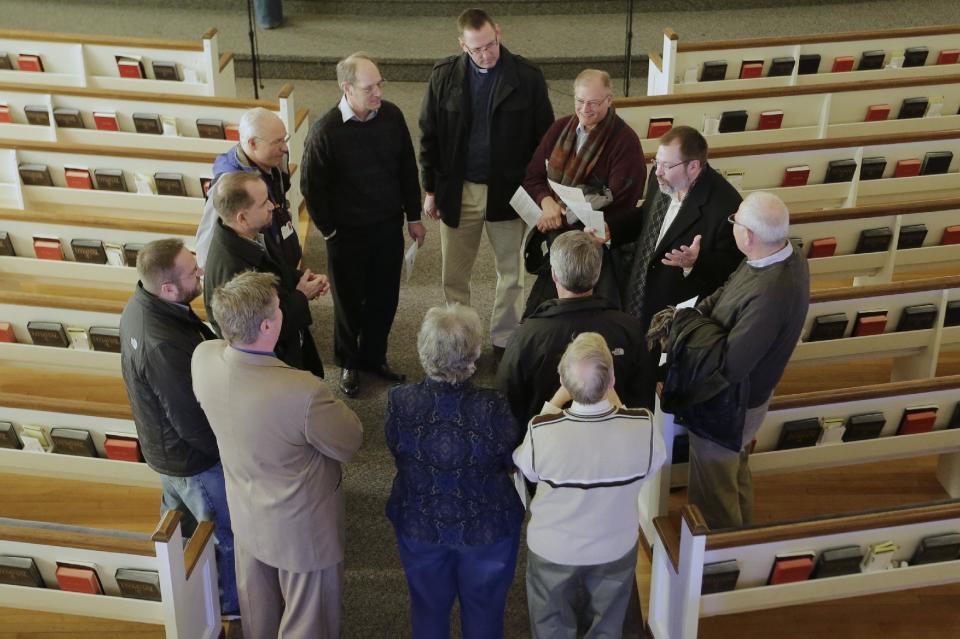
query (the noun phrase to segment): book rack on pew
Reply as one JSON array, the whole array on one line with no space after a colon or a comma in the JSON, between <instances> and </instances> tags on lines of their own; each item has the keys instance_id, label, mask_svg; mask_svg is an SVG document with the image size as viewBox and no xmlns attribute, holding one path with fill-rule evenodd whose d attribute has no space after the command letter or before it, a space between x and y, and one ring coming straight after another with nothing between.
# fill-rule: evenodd
<instances>
[{"instance_id":1,"label":"book rack on pew","mask_svg":"<svg viewBox=\"0 0 960 639\"><path fill-rule=\"evenodd\" d=\"M683 506L680 519L658 516L655 521L657 536L653 549L650 604L648 619L649 630L656 639L693 639L697 637L700 618L805 604L892 591L948 584L960 580L960 560L956 559L911 565L872 572L857 572L836 576L765 585L778 555L800 552L822 556L824 551L848 546L864 548L888 542L900 548L891 552L893 561L910 560L926 538L960 532L960 502L951 501L722 531L710 531L696 506ZM735 589L702 595L705 566L722 562L736 562Z\"/></svg>"},{"instance_id":2,"label":"book rack on pew","mask_svg":"<svg viewBox=\"0 0 960 639\"><path fill-rule=\"evenodd\" d=\"M235 97L236 92L233 54L220 54L216 28L206 30L198 42L139 38L103 37L75 34L4 30L0 30L0 51L7 51L9 69L0 69L0 82L24 84L40 84L70 87L85 87L116 91L202 96ZM158 65L166 69L166 73L158 72ZM135 71L123 75L121 69ZM161 76L176 79L157 79Z\"/></svg>"},{"instance_id":3,"label":"book rack on pew","mask_svg":"<svg viewBox=\"0 0 960 639\"><path fill-rule=\"evenodd\" d=\"M218 593L218 574L214 558L212 522L201 522L186 546L182 537L179 512L170 510L151 535L0 518L0 555L32 559L36 569L23 571L21 579L39 579L46 587L0 584L0 606L30 610L115 619L162 625L167 639L214 639L221 634ZM79 588L74 591L58 588L58 571L64 568L66 564L90 579L91 590L101 590L103 594L92 594ZM132 571L147 580L144 586L127 590L128 596L123 596L116 571ZM141 598L131 598L132 591L140 593Z\"/></svg>"},{"instance_id":4,"label":"book rack on pew","mask_svg":"<svg viewBox=\"0 0 960 639\"><path fill-rule=\"evenodd\" d=\"M281 88L276 101L164 94L150 95L98 89L0 83L0 110L5 103L9 121L0 125L0 139L147 149L159 149L220 154L236 144L234 140L202 137L197 121L211 121L215 126L202 129L208 135L228 135L227 127L237 125L245 112L255 107L262 107L276 113L283 122L290 136L289 157L301 158L307 131L306 122L309 110L295 107L293 85L287 84ZM35 125L30 118L41 123ZM216 121L223 125L217 129Z\"/></svg>"},{"instance_id":5,"label":"book rack on pew","mask_svg":"<svg viewBox=\"0 0 960 639\"><path fill-rule=\"evenodd\" d=\"M655 149L659 138L670 126L686 125L702 131L711 150L728 146L953 129L960 127L960 74L944 76L871 81L832 85L817 85L659 96L617 98L614 102L618 115L635 129L645 150ZM873 114L872 106L886 106L885 113Z\"/></svg>"},{"instance_id":6,"label":"book rack on pew","mask_svg":"<svg viewBox=\"0 0 960 639\"><path fill-rule=\"evenodd\" d=\"M671 29L664 29L662 55L651 52L648 73L648 96L724 90L740 90L813 84L837 84L895 78L930 77L957 72L959 24L888 30L682 43L678 34ZM751 65L753 73L745 72L744 65Z\"/></svg>"},{"instance_id":7,"label":"book rack on pew","mask_svg":"<svg viewBox=\"0 0 960 639\"><path fill-rule=\"evenodd\" d=\"M837 390L821 391L774 397L758 432L749 458L750 470L756 476L768 475L929 455L939 455L937 478L950 497L960 498L960 415L957 400L960 396L960 375L919 380L895 382ZM666 514L670 488L686 486L688 473L686 429L674 421L674 415L661 411L658 396L654 416L654 425L661 431L667 450L667 461L656 478L645 485L640 497L641 527L645 538L651 544L654 538L653 517ZM904 414L917 407L937 407L928 431L898 435ZM869 417L880 425L869 437L855 440L853 431L848 441L843 441L846 425L852 418ZM803 426L806 432L794 434L807 440L801 443L786 437L787 424ZM836 438L829 435L830 428L839 428Z\"/></svg>"}]
</instances>

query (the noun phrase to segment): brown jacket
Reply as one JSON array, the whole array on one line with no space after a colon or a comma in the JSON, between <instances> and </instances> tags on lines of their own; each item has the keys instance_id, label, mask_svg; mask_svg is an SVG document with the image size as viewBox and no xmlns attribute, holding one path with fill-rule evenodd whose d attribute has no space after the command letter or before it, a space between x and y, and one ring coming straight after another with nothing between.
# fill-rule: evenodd
<instances>
[{"instance_id":1,"label":"brown jacket","mask_svg":"<svg viewBox=\"0 0 960 639\"><path fill-rule=\"evenodd\" d=\"M224 469L228 504L236 543L264 563L288 571L309 572L334 565L344 558L344 501L341 489L341 462L349 461L359 448L363 437L361 421L345 404L334 398L325 383L310 373L291 368L272 355L251 354L231 348L222 340L211 340L196 349L192 358L193 389L217 438Z\"/></svg>"}]
</instances>

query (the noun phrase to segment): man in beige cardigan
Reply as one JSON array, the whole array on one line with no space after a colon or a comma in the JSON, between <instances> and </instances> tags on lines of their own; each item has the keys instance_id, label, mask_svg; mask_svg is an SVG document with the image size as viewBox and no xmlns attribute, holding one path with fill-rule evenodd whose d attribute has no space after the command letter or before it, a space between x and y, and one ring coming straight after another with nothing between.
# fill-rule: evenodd
<instances>
[{"instance_id":1,"label":"man in beige cardigan","mask_svg":"<svg viewBox=\"0 0 960 639\"><path fill-rule=\"evenodd\" d=\"M243 631L247 639L287 637L335 638L340 636L340 611L344 553L344 497L341 488L341 463L350 460L360 447L363 427L357 416L332 394L322 380L307 372L289 367L272 354L283 320L276 292L276 276L266 273L242 272L215 292L212 305L225 340L210 340L195 350L192 362L193 388L218 441L225 474L228 506L234 523L237 575Z\"/></svg>"}]
</instances>

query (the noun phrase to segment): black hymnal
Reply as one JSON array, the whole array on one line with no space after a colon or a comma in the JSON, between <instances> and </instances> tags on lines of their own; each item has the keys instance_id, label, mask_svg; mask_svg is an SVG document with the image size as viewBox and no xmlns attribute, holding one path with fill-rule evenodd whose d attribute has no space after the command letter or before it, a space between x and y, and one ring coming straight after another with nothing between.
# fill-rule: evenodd
<instances>
[{"instance_id":1,"label":"black hymnal","mask_svg":"<svg viewBox=\"0 0 960 639\"><path fill-rule=\"evenodd\" d=\"M49 110L47 106L43 105L28 105L24 107L24 114L29 124L33 125L48 126L50 125Z\"/></svg>"},{"instance_id":2,"label":"black hymnal","mask_svg":"<svg viewBox=\"0 0 960 639\"><path fill-rule=\"evenodd\" d=\"M132 117L137 133L154 134L163 134L163 129L161 120L159 114L147 113L134 113Z\"/></svg>"},{"instance_id":3,"label":"black hymnal","mask_svg":"<svg viewBox=\"0 0 960 639\"><path fill-rule=\"evenodd\" d=\"M94 174L98 189L102 190L123 192L127 192L123 171L119 169L95 169Z\"/></svg>"},{"instance_id":4,"label":"black hymnal","mask_svg":"<svg viewBox=\"0 0 960 639\"><path fill-rule=\"evenodd\" d=\"M957 402L950 420L945 428L951 429L960 428L960 402Z\"/></svg>"},{"instance_id":5,"label":"black hymnal","mask_svg":"<svg viewBox=\"0 0 960 639\"><path fill-rule=\"evenodd\" d=\"M860 61L858 66L858 70L873 70L882 69L885 57L885 52L882 50L872 50L870 51L864 51L861 55Z\"/></svg>"},{"instance_id":6,"label":"black hymnal","mask_svg":"<svg viewBox=\"0 0 960 639\"><path fill-rule=\"evenodd\" d=\"M176 62L166 61L152 61L152 67L155 79L160 80L179 81L180 79Z\"/></svg>"},{"instance_id":7,"label":"black hymnal","mask_svg":"<svg viewBox=\"0 0 960 639\"><path fill-rule=\"evenodd\" d=\"M947 173L953 157L953 153L949 151L939 151L937 152L927 152L923 159L920 171L920 175L926 175L943 174Z\"/></svg>"},{"instance_id":8,"label":"black hymnal","mask_svg":"<svg viewBox=\"0 0 960 639\"><path fill-rule=\"evenodd\" d=\"M787 76L791 75L795 64L795 59L792 57L777 57L772 60L768 73L768 77L781 76Z\"/></svg>"},{"instance_id":9,"label":"black hymnal","mask_svg":"<svg viewBox=\"0 0 960 639\"><path fill-rule=\"evenodd\" d=\"M834 183L847 182L851 181L856 170L857 164L854 159L844 159L840 160L833 160L828 163L828 169L823 183Z\"/></svg>"},{"instance_id":10,"label":"black hymnal","mask_svg":"<svg viewBox=\"0 0 960 639\"><path fill-rule=\"evenodd\" d=\"M186 196L187 194L182 174L177 173L159 172L154 174L154 178L156 185L158 195L177 196Z\"/></svg>"},{"instance_id":11,"label":"black hymnal","mask_svg":"<svg viewBox=\"0 0 960 639\"><path fill-rule=\"evenodd\" d=\"M10 585L45 588L45 584L37 566L33 558L16 556L0 556L0 583Z\"/></svg>"},{"instance_id":12,"label":"black hymnal","mask_svg":"<svg viewBox=\"0 0 960 639\"><path fill-rule=\"evenodd\" d=\"M898 238L897 249L909 249L921 247L927 234L928 230L925 224L914 224L910 225L901 226Z\"/></svg>"},{"instance_id":13,"label":"black hymnal","mask_svg":"<svg viewBox=\"0 0 960 639\"><path fill-rule=\"evenodd\" d=\"M845 425L845 431L843 437L844 442L858 441L878 438L885 424L885 419L883 413L877 412L854 415L849 417Z\"/></svg>"},{"instance_id":14,"label":"black hymnal","mask_svg":"<svg viewBox=\"0 0 960 639\"><path fill-rule=\"evenodd\" d=\"M73 239L70 244L76 261L88 263L107 264L107 257L102 240L86 239Z\"/></svg>"},{"instance_id":15,"label":"black hymnal","mask_svg":"<svg viewBox=\"0 0 960 639\"><path fill-rule=\"evenodd\" d=\"M120 568L116 571L115 576L117 584L123 597L155 601L161 601L160 581L158 572L145 570Z\"/></svg>"},{"instance_id":16,"label":"black hymnal","mask_svg":"<svg viewBox=\"0 0 960 639\"><path fill-rule=\"evenodd\" d=\"M4 421L0 421L0 448L15 449L21 449L23 445L15 428L11 422Z\"/></svg>"},{"instance_id":17,"label":"black hymnal","mask_svg":"<svg viewBox=\"0 0 960 639\"><path fill-rule=\"evenodd\" d=\"M882 178L887 162L884 157L870 157L865 158L861 161L860 180L869 180Z\"/></svg>"},{"instance_id":18,"label":"black hymnal","mask_svg":"<svg viewBox=\"0 0 960 639\"><path fill-rule=\"evenodd\" d=\"M141 243L124 243L123 248L124 260L126 265L132 267L136 267L137 258L140 251L144 245Z\"/></svg>"},{"instance_id":19,"label":"black hymnal","mask_svg":"<svg viewBox=\"0 0 960 639\"><path fill-rule=\"evenodd\" d=\"M929 53L928 47L924 46L906 48L904 54L904 58L902 66L905 68L910 67L917 67L924 66Z\"/></svg>"},{"instance_id":20,"label":"black hymnal","mask_svg":"<svg viewBox=\"0 0 960 639\"><path fill-rule=\"evenodd\" d=\"M672 458L671 463L674 465L688 463L689 461L689 434L681 434L674 437L672 452Z\"/></svg>"},{"instance_id":21,"label":"black hymnal","mask_svg":"<svg viewBox=\"0 0 960 639\"><path fill-rule=\"evenodd\" d=\"M814 318L812 328L807 338L807 342L828 340L842 338L846 330L848 319L846 313L835 313L826 315L820 316Z\"/></svg>"},{"instance_id":22,"label":"black hymnal","mask_svg":"<svg viewBox=\"0 0 960 639\"><path fill-rule=\"evenodd\" d=\"M65 348L69 347L70 343L65 330L62 324L57 322L48 322L32 321L27 323L27 328L32 340L33 344L38 345Z\"/></svg>"},{"instance_id":23,"label":"black hymnal","mask_svg":"<svg viewBox=\"0 0 960 639\"><path fill-rule=\"evenodd\" d=\"M892 232L890 227L879 227L881 228L867 229L861 232L855 252L856 254L886 251L889 247L892 240Z\"/></svg>"},{"instance_id":24,"label":"black hymnal","mask_svg":"<svg viewBox=\"0 0 960 639\"><path fill-rule=\"evenodd\" d=\"M798 75L814 74L818 73L821 60L821 56L818 54L802 54L799 56L798 71Z\"/></svg>"},{"instance_id":25,"label":"black hymnal","mask_svg":"<svg viewBox=\"0 0 960 639\"><path fill-rule=\"evenodd\" d=\"M910 561L910 565L916 565L955 560L960 554L960 533L947 533L923 538Z\"/></svg>"},{"instance_id":26,"label":"black hymnal","mask_svg":"<svg viewBox=\"0 0 960 639\"><path fill-rule=\"evenodd\" d=\"M786 422L783 424L776 448L778 450L794 449L816 445L821 432L821 426L819 418L815 417Z\"/></svg>"},{"instance_id":27,"label":"black hymnal","mask_svg":"<svg viewBox=\"0 0 960 639\"><path fill-rule=\"evenodd\" d=\"M937 318L937 314L938 310L935 304L930 303L909 306L904 308L899 320L896 331L903 331L920 330L932 328Z\"/></svg>"},{"instance_id":28,"label":"black hymnal","mask_svg":"<svg viewBox=\"0 0 960 639\"><path fill-rule=\"evenodd\" d=\"M218 139L225 139L224 125L222 120L205 118L196 119L196 124L199 137L203 138Z\"/></svg>"},{"instance_id":29,"label":"black hymnal","mask_svg":"<svg viewBox=\"0 0 960 639\"><path fill-rule=\"evenodd\" d=\"M701 595L705 595L734 590L739 577L740 571L736 560L728 560L726 561L704 564L702 576Z\"/></svg>"},{"instance_id":30,"label":"black hymnal","mask_svg":"<svg viewBox=\"0 0 960 639\"><path fill-rule=\"evenodd\" d=\"M50 432L50 436L53 443L53 448L52 452L70 455L88 457L98 457L96 449L90 432L82 429L64 428L53 428Z\"/></svg>"},{"instance_id":31,"label":"black hymnal","mask_svg":"<svg viewBox=\"0 0 960 639\"><path fill-rule=\"evenodd\" d=\"M898 119L921 118L925 113L928 106L928 99L925 97L908 98L903 100L900 110L898 114Z\"/></svg>"},{"instance_id":32,"label":"black hymnal","mask_svg":"<svg viewBox=\"0 0 960 639\"><path fill-rule=\"evenodd\" d=\"M0 231L0 256L15 256L16 254L12 241L7 232Z\"/></svg>"},{"instance_id":33,"label":"black hymnal","mask_svg":"<svg viewBox=\"0 0 960 639\"><path fill-rule=\"evenodd\" d=\"M120 342L119 329L114 327L90 327L88 331L89 340L93 350L117 353L120 353Z\"/></svg>"},{"instance_id":34,"label":"black hymnal","mask_svg":"<svg viewBox=\"0 0 960 639\"><path fill-rule=\"evenodd\" d=\"M825 578L859 573L863 555L860 546L851 545L822 551L817 560L810 578Z\"/></svg>"},{"instance_id":35,"label":"black hymnal","mask_svg":"<svg viewBox=\"0 0 960 639\"><path fill-rule=\"evenodd\" d=\"M960 300L955 300L947 303L944 320L944 326L955 326L960 325Z\"/></svg>"},{"instance_id":36,"label":"black hymnal","mask_svg":"<svg viewBox=\"0 0 960 639\"><path fill-rule=\"evenodd\" d=\"M746 110L737 110L735 111L726 111L722 113L717 131L721 133L732 132L740 132L745 130L748 115Z\"/></svg>"},{"instance_id":37,"label":"black hymnal","mask_svg":"<svg viewBox=\"0 0 960 639\"><path fill-rule=\"evenodd\" d=\"M85 128L79 109L58 107L53 109L53 113L55 121L58 127L67 128Z\"/></svg>"},{"instance_id":38,"label":"black hymnal","mask_svg":"<svg viewBox=\"0 0 960 639\"><path fill-rule=\"evenodd\" d=\"M13 70L13 66L11 60L6 52L0 52L0 70Z\"/></svg>"},{"instance_id":39,"label":"black hymnal","mask_svg":"<svg viewBox=\"0 0 960 639\"><path fill-rule=\"evenodd\" d=\"M20 164L18 168L22 180L25 185L38 186L53 186L52 178L46 165L38 164Z\"/></svg>"},{"instance_id":40,"label":"black hymnal","mask_svg":"<svg viewBox=\"0 0 960 639\"><path fill-rule=\"evenodd\" d=\"M727 68L727 62L724 60L705 61L704 63L700 78L700 81L715 81L725 79Z\"/></svg>"}]
</instances>

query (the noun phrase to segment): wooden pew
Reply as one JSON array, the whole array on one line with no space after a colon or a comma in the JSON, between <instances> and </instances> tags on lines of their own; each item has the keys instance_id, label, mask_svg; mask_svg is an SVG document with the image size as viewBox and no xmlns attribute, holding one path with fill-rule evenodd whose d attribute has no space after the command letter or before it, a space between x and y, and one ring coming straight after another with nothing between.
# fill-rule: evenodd
<instances>
[{"instance_id":1,"label":"wooden pew","mask_svg":"<svg viewBox=\"0 0 960 639\"><path fill-rule=\"evenodd\" d=\"M871 544L893 541L901 547L893 554L896 560L909 560L922 538L960 531L960 501L949 501L724 531L710 531L696 506L683 506L680 518L658 517L655 521L657 538L653 551L648 629L655 639L693 639L697 637L700 618L820 602L884 592L949 584L960 580L960 560L924 564L885 570L765 586L775 555L807 550L819 554L825 550L847 545L857 545L863 550ZM704 565L736 559L740 572L736 590L701 595Z\"/></svg>"},{"instance_id":2,"label":"wooden pew","mask_svg":"<svg viewBox=\"0 0 960 639\"><path fill-rule=\"evenodd\" d=\"M691 126L703 132L705 118L720 119L724 112L744 110L748 115L744 132L705 133L709 148L716 149L727 146L801 141L805 140L955 129L960 127L960 74L926 78L908 78L827 85L792 86L760 89L716 91L675 95L617 98L614 102L618 115L634 128L640 137L644 149L655 150L659 136L648 137L650 121L660 118L672 118L674 126L683 125ZM942 99L939 116L898 119L902 102L908 98L933 96ZM761 112L783 111L783 119L778 129L758 129ZM865 122L868 106L884 104L890 107L889 120Z\"/></svg>"},{"instance_id":3,"label":"wooden pew","mask_svg":"<svg viewBox=\"0 0 960 639\"><path fill-rule=\"evenodd\" d=\"M0 518L0 554L33 558L47 587L43 588L0 584L0 606L13 608L133 621L163 625L167 639L214 639L221 634L217 581L218 577L212 540L213 526L212 522L200 522L195 533L185 545L181 532L179 511L169 511L151 535ZM77 564L94 563L105 594L97 595L58 590L55 574L58 561ZM161 601L154 601L121 597L115 574L120 568L155 571L159 574Z\"/></svg>"},{"instance_id":4,"label":"wooden pew","mask_svg":"<svg viewBox=\"0 0 960 639\"><path fill-rule=\"evenodd\" d=\"M750 38L720 41L682 42L674 29L664 29L662 54L649 54L648 95L661 95L726 90L743 90L813 84L839 84L884 79L919 77L933 77L947 73L956 73L960 67L956 63L937 65L940 51L957 49L960 25L940 25L931 27L920 27L886 30L793 36ZM818 72L809 75L799 74L799 64L795 62L790 75L768 77L772 59L780 57L792 57L797 61L804 54L817 54L821 56ZM832 72L834 58L841 56L853 56L856 70L862 51L885 50L884 69ZM928 47L929 53L922 66L888 68L894 61L894 52L922 46ZM724 80L699 82L704 62L725 59L727 66ZM764 61L761 78L739 79L742 61Z\"/></svg>"},{"instance_id":5,"label":"wooden pew","mask_svg":"<svg viewBox=\"0 0 960 639\"><path fill-rule=\"evenodd\" d=\"M85 87L116 91L202 96L235 97L236 92L233 54L220 54L216 28L211 28L202 34L199 42L129 37L108 37L46 32L0 30L0 51L6 51L15 70L0 70L0 82L14 82L20 84L50 84L68 87ZM140 58L146 76L141 79L120 76L115 56ZM176 63L180 80L156 80L152 63L160 61ZM42 59L43 72L19 70L16 57L22 53L37 55Z\"/></svg>"}]
</instances>

